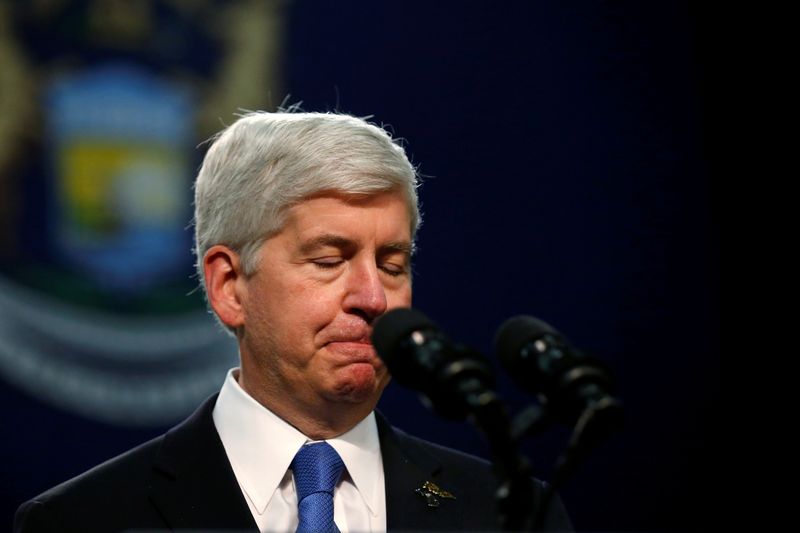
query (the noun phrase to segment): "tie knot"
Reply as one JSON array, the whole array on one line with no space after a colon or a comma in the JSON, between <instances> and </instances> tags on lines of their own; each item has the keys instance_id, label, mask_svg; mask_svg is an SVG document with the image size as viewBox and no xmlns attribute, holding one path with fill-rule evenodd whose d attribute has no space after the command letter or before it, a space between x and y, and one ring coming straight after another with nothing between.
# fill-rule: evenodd
<instances>
[{"instance_id":1,"label":"tie knot","mask_svg":"<svg viewBox=\"0 0 800 533\"><path fill-rule=\"evenodd\" d=\"M332 495L334 488L340 477L344 467L343 461L333 447L325 441L302 446L295 456L291 465L298 494L298 502L302 500L312 493L326 492Z\"/></svg>"}]
</instances>

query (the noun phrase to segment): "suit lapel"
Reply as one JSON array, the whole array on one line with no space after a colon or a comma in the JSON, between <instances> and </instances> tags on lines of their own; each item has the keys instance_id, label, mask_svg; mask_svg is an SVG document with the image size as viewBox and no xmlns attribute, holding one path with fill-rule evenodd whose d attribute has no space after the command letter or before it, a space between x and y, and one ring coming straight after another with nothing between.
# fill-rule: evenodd
<instances>
[{"instance_id":1,"label":"suit lapel","mask_svg":"<svg viewBox=\"0 0 800 533\"><path fill-rule=\"evenodd\" d=\"M451 506L451 501L443 502L439 508L430 507L424 496L417 491L428 481L435 481L443 468L436 459L401 432L393 429L381 414L376 412L385 476L386 492L387 529L397 531L426 530L430 531L452 529L454 520L459 521L453 514L456 510L456 506Z\"/></svg>"},{"instance_id":2,"label":"suit lapel","mask_svg":"<svg viewBox=\"0 0 800 533\"><path fill-rule=\"evenodd\" d=\"M216 400L216 395L208 400L188 419L168 432L156 457L149 488L151 499L171 529L182 528L204 529L215 528L248 531L258 531L253 518L227 458L224 448L213 423L212 413Z\"/></svg>"}]
</instances>

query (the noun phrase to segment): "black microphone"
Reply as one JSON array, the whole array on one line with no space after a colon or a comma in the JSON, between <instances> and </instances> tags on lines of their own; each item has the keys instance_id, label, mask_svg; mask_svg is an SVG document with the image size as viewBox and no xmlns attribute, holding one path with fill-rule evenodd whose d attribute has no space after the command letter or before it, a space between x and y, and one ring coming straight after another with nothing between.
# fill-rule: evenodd
<instances>
[{"instance_id":1,"label":"black microphone","mask_svg":"<svg viewBox=\"0 0 800 533\"><path fill-rule=\"evenodd\" d=\"M599 414L609 426L618 427L621 423L621 404L613 397L614 385L609 370L598 360L587 356L571 346L561 333L547 323L530 316L517 316L506 321L499 329L495 339L496 352L501 363L516 384L528 392L539 395L550 416L562 422L573 425L590 409L594 415Z\"/></svg>"},{"instance_id":2,"label":"black microphone","mask_svg":"<svg viewBox=\"0 0 800 533\"><path fill-rule=\"evenodd\" d=\"M591 449L622 425L622 404L612 395L614 388L610 372L600 361L589 357L577 350L554 328L541 320L528 316L517 316L506 321L499 329L495 339L496 354L516 384L525 390L541 397L541 407L532 406L518 415L513 422L512 434L514 439L539 433L553 421L565 423L574 428L567 446L558 459L548 487L543 495L538 514L533 518L534 529L541 529L545 521L546 511L555 492L585 459Z\"/></svg>"},{"instance_id":3,"label":"black microphone","mask_svg":"<svg viewBox=\"0 0 800 533\"><path fill-rule=\"evenodd\" d=\"M455 420L462 420L471 414L478 415L490 408L497 407L499 400L493 391L494 379L490 366L484 357L477 352L459 344L455 344L427 317L421 312L406 308L398 308L387 313L377 320L373 330L372 343L394 379L401 385L421 392L431 408L441 416Z\"/></svg>"},{"instance_id":4,"label":"black microphone","mask_svg":"<svg viewBox=\"0 0 800 533\"><path fill-rule=\"evenodd\" d=\"M429 407L442 417L458 420L468 417L487 437L495 473L500 484L496 494L499 524L508 530L527 530L531 519L533 492L530 465L526 458L520 454L511 433L510 420L506 406L493 390L494 378L488 362L481 354L462 345L452 343L431 320L421 313L411 309L402 308L390 311L376 321L372 336L373 345L394 378L402 385L421 392Z\"/></svg>"}]
</instances>

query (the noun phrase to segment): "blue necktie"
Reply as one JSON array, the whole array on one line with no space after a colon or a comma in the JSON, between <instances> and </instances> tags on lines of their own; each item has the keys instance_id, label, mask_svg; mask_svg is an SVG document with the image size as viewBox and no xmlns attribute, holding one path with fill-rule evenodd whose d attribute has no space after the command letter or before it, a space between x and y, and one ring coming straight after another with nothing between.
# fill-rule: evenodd
<instances>
[{"instance_id":1,"label":"blue necktie","mask_svg":"<svg viewBox=\"0 0 800 533\"><path fill-rule=\"evenodd\" d=\"M326 441L302 446L295 456L291 466L293 472L298 499L299 521L297 533L338 533L338 529L334 523L333 502L333 490L344 468L344 464L336 451Z\"/></svg>"}]
</instances>

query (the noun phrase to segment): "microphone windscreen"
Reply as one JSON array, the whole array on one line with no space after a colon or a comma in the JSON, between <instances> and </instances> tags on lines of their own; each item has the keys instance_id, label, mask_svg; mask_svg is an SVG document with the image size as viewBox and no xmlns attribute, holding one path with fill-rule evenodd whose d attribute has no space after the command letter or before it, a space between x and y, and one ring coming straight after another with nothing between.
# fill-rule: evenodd
<instances>
[{"instance_id":1,"label":"microphone windscreen","mask_svg":"<svg viewBox=\"0 0 800 533\"><path fill-rule=\"evenodd\" d=\"M522 349L527 344L547 334L560 336L557 330L545 322L531 316L521 315L509 319L500 326L495 338L495 351L502 365L513 374L516 370Z\"/></svg>"},{"instance_id":2,"label":"microphone windscreen","mask_svg":"<svg viewBox=\"0 0 800 533\"><path fill-rule=\"evenodd\" d=\"M386 313L376 321L371 338L373 344L379 356L384 362L392 373L399 356L398 351L401 342L415 331L431 329L436 329L435 325L425 314L410 308L397 308Z\"/></svg>"}]
</instances>

